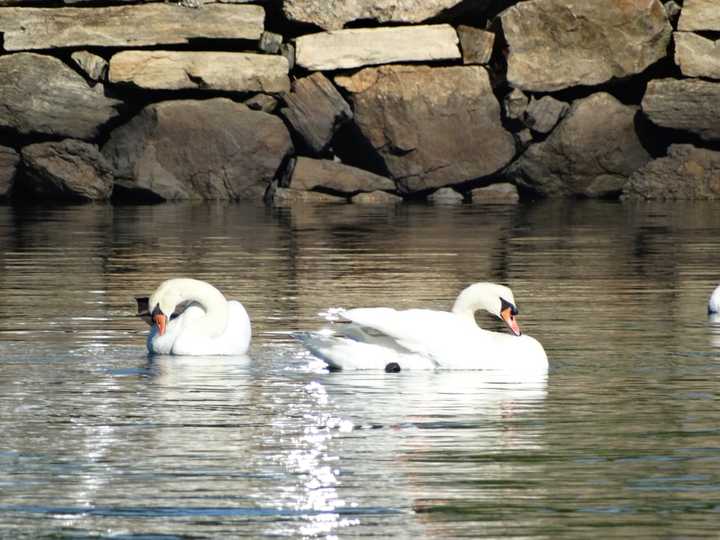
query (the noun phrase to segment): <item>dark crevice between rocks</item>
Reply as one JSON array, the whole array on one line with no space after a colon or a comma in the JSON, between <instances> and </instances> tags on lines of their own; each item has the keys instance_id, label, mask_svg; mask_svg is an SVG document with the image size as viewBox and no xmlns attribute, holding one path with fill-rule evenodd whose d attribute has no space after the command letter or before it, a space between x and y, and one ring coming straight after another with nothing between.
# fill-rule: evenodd
<instances>
[{"instance_id":1,"label":"dark crevice between rocks","mask_svg":"<svg viewBox=\"0 0 720 540\"><path fill-rule=\"evenodd\" d=\"M340 128L333 139L333 147L336 153L343 163L349 165L386 177L391 178L390 173L381 157L355 123L351 121Z\"/></svg>"},{"instance_id":2,"label":"dark crevice between rocks","mask_svg":"<svg viewBox=\"0 0 720 540\"><path fill-rule=\"evenodd\" d=\"M146 205L157 204L167 202L166 200L150 190L138 187L128 188L116 182L113 185L113 189L110 200L113 204L120 205Z\"/></svg>"}]
</instances>

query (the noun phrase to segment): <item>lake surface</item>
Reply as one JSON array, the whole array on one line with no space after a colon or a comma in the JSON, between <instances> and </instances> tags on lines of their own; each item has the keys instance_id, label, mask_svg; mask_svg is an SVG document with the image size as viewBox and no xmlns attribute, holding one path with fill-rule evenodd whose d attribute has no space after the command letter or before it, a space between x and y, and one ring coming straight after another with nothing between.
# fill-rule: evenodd
<instances>
[{"instance_id":1,"label":"lake surface","mask_svg":"<svg viewBox=\"0 0 720 540\"><path fill-rule=\"evenodd\" d=\"M0 208L0 538L346 538L667 538L716 537L720 520L720 324L707 320L706 299L720 280L720 204L631 204L587 202L485 207L402 206L396 209L345 206L275 210L243 205L170 205L135 207ZM331 306L378 306L449 308L461 287L484 279L512 285L519 308L521 329L543 342L552 365L546 380L517 382L478 372L329 373L286 334L288 330L318 328L318 313ZM246 305L254 324L254 340L249 358L147 358L144 342L147 327L135 315L134 295L148 295L162 279L182 275L208 280ZM490 328L501 329L493 320L478 319Z\"/></svg>"}]
</instances>

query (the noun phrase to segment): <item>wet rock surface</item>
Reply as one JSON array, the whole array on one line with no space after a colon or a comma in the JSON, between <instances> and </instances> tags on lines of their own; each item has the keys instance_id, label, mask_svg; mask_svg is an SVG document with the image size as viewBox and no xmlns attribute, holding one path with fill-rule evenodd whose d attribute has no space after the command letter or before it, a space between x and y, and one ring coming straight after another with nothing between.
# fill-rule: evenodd
<instances>
[{"instance_id":1,"label":"wet rock surface","mask_svg":"<svg viewBox=\"0 0 720 540\"><path fill-rule=\"evenodd\" d=\"M624 105L611 95L604 93L598 93L574 102L567 115L545 141L530 146L520 158L509 167L508 175L520 185L544 196L572 196L603 197L619 194L631 174L650 160L650 156L641 143L635 131L636 107Z\"/></svg>"},{"instance_id":2,"label":"wet rock surface","mask_svg":"<svg viewBox=\"0 0 720 540\"><path fill-rule=\"evenodd\" d=\"M697 200L720 199L720 152L695 147L691 145L671 145L667 156L651 161L632 175L623 192L624 198L668 200Z\"/></svg>"},{"instance_id":3,"label":"wet rock surface","mask_svg":"<svg viewBox=\"0 0 720 540\"><path fill-rule=\"evenodd\" d=\"M201 199L240 200L261 200L283 161L294 150L288 131L280 119L267 113L252 110L244 105L225 98L216 98L202 101L186 100L169 101L153 104L146 107L128 123L116 129L101 150L113 167L118 188L132 196L168 200Z\"/></svg>"},{"instance_id":4,"label":"wet rock surface","mask_svg":"<svg viewBox=\"0 0 720 540\"><path fill-rule=\"evenodd\" d=\"M108 200L113 190L113 176L111 167L96 145L72 139L67 139L59 142L38 143L26 146L22 150L23 174L21 191L26 195L39 199L81 202Z\"/></svg>"},{"instance_id":5,"label":"wet rock surface","mask_svg":"<svg viewBox=\"0 0 720 540\"><path fill-rule=\"evenodd\" d=\"M355 113L355 122L402 192L411 193L459 183L488 175L505 166L513 157L515 150L513 136L501 126L499 104L491 89L487 72L479 66L452 67L402 66L384 66L379 68L368 68L348 77L337 77L336 82L349 92Z\"/></svg>"}]
</instances>

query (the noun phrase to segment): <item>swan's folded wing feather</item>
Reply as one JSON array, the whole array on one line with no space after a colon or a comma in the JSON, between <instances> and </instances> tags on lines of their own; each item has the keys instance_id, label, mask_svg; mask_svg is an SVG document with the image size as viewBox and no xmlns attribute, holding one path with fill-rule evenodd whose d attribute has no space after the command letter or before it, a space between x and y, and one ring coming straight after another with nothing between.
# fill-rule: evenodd
<instances>
[{"instance_id":1,"label":"swan's folded wing feather","mask_svg":"<svg viewBox=\"0 0 720 540\"><path fill-rule=\"evenodd\" d=\"M399 311L389 308L358 308L344 312L344 317L357 324L374 329L390 337L400 346L410 351L441 362L445 359L452 361L458 356L471 354L481 346L479 342L484 334L474 323L469 324L464 320L449 312L421 309L415 309Z\"/></svg>"}]
</instances>

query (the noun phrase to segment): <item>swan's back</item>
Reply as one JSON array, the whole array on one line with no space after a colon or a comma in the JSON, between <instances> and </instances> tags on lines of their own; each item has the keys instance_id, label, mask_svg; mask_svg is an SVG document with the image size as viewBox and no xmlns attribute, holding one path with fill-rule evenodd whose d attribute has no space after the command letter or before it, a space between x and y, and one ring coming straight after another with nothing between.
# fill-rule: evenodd
<instances>
[{"instance_id":1,"label":"swan's back","mask_svg":"<svg viewBox=\"0 0 720 540\"><path fill-rule=\"evenodd\" d=\"M708 314L715 314L720 313L720 285L713 292L709 300L708 307Z\"/></svg>"}]
</instances>

